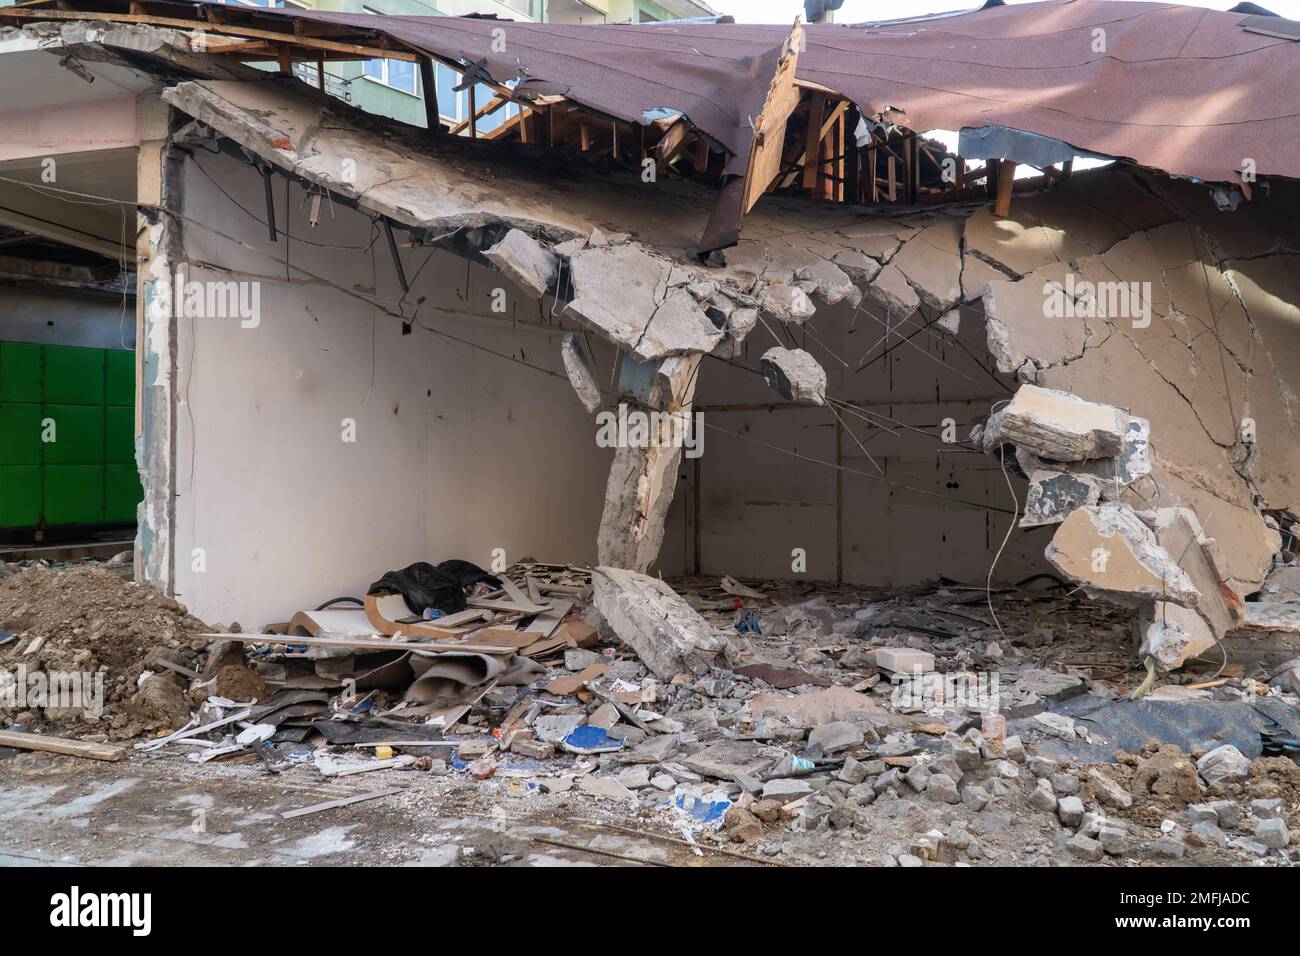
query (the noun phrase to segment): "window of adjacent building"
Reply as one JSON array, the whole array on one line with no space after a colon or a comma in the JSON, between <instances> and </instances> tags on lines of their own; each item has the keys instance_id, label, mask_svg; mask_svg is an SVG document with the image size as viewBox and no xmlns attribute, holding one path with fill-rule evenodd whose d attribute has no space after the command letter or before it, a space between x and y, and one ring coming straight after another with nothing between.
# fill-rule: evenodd
<instances>
[{"instance_id":1,"label":"window of adjacent building","mask_svg":"<svg viewBox=\"0 0 1300 956\"><path fill-rule=\"evenodd\" d=\"M387 58L365 60L363 64L363 76L392 88L411 95L417 95L417 67L412 61ZM378 15L380 12L363 6L364 13Z\"/></svg>"}]
</instances>

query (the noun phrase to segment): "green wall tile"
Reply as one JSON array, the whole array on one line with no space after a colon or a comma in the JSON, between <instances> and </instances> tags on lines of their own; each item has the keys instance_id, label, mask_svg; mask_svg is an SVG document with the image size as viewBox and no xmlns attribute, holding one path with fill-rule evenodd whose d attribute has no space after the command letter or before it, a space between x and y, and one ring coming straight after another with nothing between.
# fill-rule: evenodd
<instances>
[{"instance_id":1,"label":"green wall tile","mask_svg":"<svg viewBox=\"0 0 1300 956\"><path fill-rule=\"evenodd\" d=\"M103 464L105 451L104 434L104 410L102 406L60 405L45 405L44 416L53 420L55 441L43 443L46 464L84 465Z\"/></svg>"},{"instance_id":2,"label":"green wall tile","mask_svg":"<svg viewBox=\"0 0 1300 956\"><path fill-rule=\"evenodd\" d=\"M29 527L39 524L41 514L42 484L40 467L35 465L0 466L0 527Z\"/></svg>"},{"instance_id":3,"label":"green wall tile","mask_svg":"<svg viewBox=\"0 0 1300 956\"><path fill-rule=\"evenodd\" d=\"M39 465L41 461L40 423L42 416L42 407L36 404L0 403L0 465Z\"/></svg>"},{"instance_id":4,"label":"green wall tile","mask_svg":"<svg viewBox=\"0 0 1300 956\"><path fill-rule=\"evenodd\" d=\"M103 405L105 396L104 350L61 346L45 346L45 362L44 397L47 404L87 405Z\"/></svg>"},{"instance_id":5,"label":"green wall tile","mask_svg":"<svg viewBox=\"0 0 1300 956\"><path fill-rule=\"evenodd\" d=\"M129 464L134 468L135 459L134 450L134 409L130 407L110 406L105 407L105 462L111 464Z\"/></svg>"},{"instance_id":6,"label":"green wall tile","mask_svg":"<svg viewBox=\"0 0 1300 956\"><path fill-rule=\"evenodd\" d=\"M0 342L0 402L40 403L41 399L41 345L22 343Z\"/></svg>"},{"instance_id":7,"label":"green wall tile","mask_svg":"<svg viewBox=\"0 0 1300 956\"><path fill-rule=\"evenodd\" d=\"M123 406L133 408L135 400L135 353L131 351L113 350L105 350L106 360L106 403L111 406Z\"/></svg>"},{"instance_id":8,"label":"green wall tile","mask_svg":"<svg viewBox=\"0 0 1300 956\"><path fill-rule=\"evenodd\" d=\"M126 465L110 465L105 466L105 504L104 521L134 521L136 517L136 507L143 497L143 492L138 472L134 464Z\"/></svg>"},{"instance_id":9,"label":"green wall tile","mask_svg":"<svg viewBox=\"0 0 1300 956\"><path fill-rule=\"evenodd\" d=\"M93 523L102 522L104 511L104 469L102 465L58 465L46 464L44 479L44 515L47 525Z\"/></svg>"}]
</instances>

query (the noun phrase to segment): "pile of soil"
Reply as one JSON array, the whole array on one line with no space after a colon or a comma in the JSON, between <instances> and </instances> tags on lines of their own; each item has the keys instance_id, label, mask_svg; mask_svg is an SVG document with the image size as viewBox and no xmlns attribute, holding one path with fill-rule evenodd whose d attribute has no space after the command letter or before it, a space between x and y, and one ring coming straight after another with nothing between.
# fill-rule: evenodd
<instances>
[{"instance_id":1,"label":"pile of soil","mask_svg":"<svg viewBox=\"0 0 1300 956\"><path fill-rule=\"evenodd\" d=\"M58 568L35 566L0 580L0 629L14 632L18 638L0 646L0 685L9 684L8 693L0 686L0 725L22 724L27 730L77 736L133 737L148 731L181 726L191 711L185 696L186 681L157 663L160 658L198 672L204 664L208 642L188 639L185 634L210 630L203 622L188 613L185 607L148 584L131 581L97 564ZM39 706L32 692L33 682L52 682L54 672L79 676L83 706ZM141 687L140 676L148 670L156 674Z\"/></svg>"}]
</instances>

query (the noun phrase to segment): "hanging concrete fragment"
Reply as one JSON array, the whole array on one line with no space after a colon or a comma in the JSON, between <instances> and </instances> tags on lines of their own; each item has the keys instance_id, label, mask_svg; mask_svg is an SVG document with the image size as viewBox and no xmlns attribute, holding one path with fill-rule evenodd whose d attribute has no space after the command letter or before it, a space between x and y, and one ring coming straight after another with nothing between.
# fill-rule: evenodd
<instances>
[{"instance_id":1,"label":"hanging concrete fragment","mask_svg":"<svg viewBox=\"0 0 1300 956\"><path fill-rule=\"evenodd\" d=\"M784 323L796 325L801 325L815 314L816 308L805 292L796 286L780 283L775 283L764 288L760 296L760 305L763 310Z\"/></svg>"},{"instance_id":2,"label":"hanging concrete fragment","mask_svg":"<svg viewBox=\"0 0 1300 956\"><path fill-rule=\"evenodd\" d=\"M846 300L852 305L856 306L863 294L853 283L846 272L830 261L822 260L811 265L800 268L795 275L797 279L814 283L816 295L829 306Z\"/></svg>"},{"instance_id":3,"label":"hanging concrete fragment","mask_svg":"<svg viewBox=\"0 0 1300 956\"><path fill-rule=\"evenodd\" d=\"M554 285L558 272L558 257L520 229L511 229L496 245L484 251L482 255L521 288L540 298Z\"/></svg>"},{"instance_id":4,"label":"hanging concrete fragment","mask_svg":"<svg viewBox=\"0 0 1300 956\"><path fill-rule=\"evenodd\" d=\"M564 314L582 322L641 361L657 360L673 354L710 351L724 336L684 286L672 285L674 266L630 243L614 245L588 246L570 259L574 296ZM678 270L677 274L684 282L686 275Z\"/></svg>"},{"instance_id":5,"label":"hanging concrete fragment","mask_svg":"<svg viewBox=\"0 0 1300 956\"><path fill-rule=\"evenodd\" d=\"M562 342L562 357L566 373L571 384L588 413L594 413L601 405L601 395L594 368L577 335L567 333Z\"/></svg>"},{"instance_id":6,"label":"hanging concrete fragment","mask_svg":"<svg viewBox=\"0 0 1300 956\"><path fill-rule=\"evenodd\" d=\"M915 312L920 305L920 299L901 271L892 263L883 268L867 290L867 295L887 311L891 320L897 322L907 318Z\"/></svg>"},{"instance_id":7,"label":"hanging concrete fragment","mask_svg":"<svg viewBox=\"0 0 1300 956\"><path fill-rule=\"evenodd\" d=\"M1188 607L1195 607L1201 595L1190 579L1159 544L1154 534L1128 506L1115 502L1075 509L1061 524L1045 551L1047 560L1069 579L1083 585L1089 596L1132 606L1151 600L1165 600Z\"/></svg>"},{"instance_id":8,"label":"hanging concrete fragment","mask_svg":"<svg viewBox=\"0 0 1300 956\"><path fill-rule=\"evenodd\" d=\"M786 400L825 405L827 380L825 371L807 351L800 349L793 350L774 346L761 356L760 369L766 383Z\"/></svg>"},{"instance_id":9,"label":"hanging concrete fragment","mask_svg":"<svg viewBox=\"0 0 1300 956\"><path fill-rule=\"evenodd\" d=\"M1141 637L1138 655L1143 659L1151 657L1162 670L1173 670L1183 665L1188 659L1203 653L1213 646L1219 639L1204 616L1195 609L1182 607L1171 602L1160 601L1143 607L1139 616L1139 626Z\"/></svg>"},{"instance_id":10,"label":"hanging concrete fragment","mask_svg":"<svg viewBox=\"0 0 1300 956\"><path fill-rule=\"evenodd\" d=\"M985 446L1009 442L1042 458L1070 462L1119 456L1130 430L1128 414L1115 407L1086 401L1068 392L1023 384L1017 391L1010 404L991 417L984 431Z\"/></svg>"}]
</instances>

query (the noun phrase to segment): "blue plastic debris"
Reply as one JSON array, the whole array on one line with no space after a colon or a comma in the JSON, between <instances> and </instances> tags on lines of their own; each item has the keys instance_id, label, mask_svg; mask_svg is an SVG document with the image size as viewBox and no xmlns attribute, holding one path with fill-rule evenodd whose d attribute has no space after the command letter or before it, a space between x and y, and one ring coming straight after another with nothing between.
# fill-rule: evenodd
<instances>
[{"instance_id":1,"label":"blue plastic debris","mask_svg":"<svg viewBox=\"0 0 1300 956\"><path fill-rule=\"evenodd\" d=\"M605 729L597 726L584 725L576 728L566 737L561 741L562 748L572 753L585 754L612 752L623 748L623 738L613 738L609 736Z\"/></svg>"},{"instance_id":2,"label":"blue plastic debris","mask_svg":"<svg viewBox=\"0 0 1300 956\"><path fill-rule=\"evenodd\" d=\"M679 793L674 795L672 803L677 810L686 816L692 829L717 829L723 824L726 811L732 806L732 802L715 791L716 795L699 796L688 793Z\"/></svg>"},{"instance_id":3,"label":"blue plastic debris","mask_svg":"<svg viewBox=\"0 0 1300 956\"><path fill-rule=\"evenodd\" d=\"M16 639L17 635L13 632L5 630L0 630L0 647Z\"/></svg>"}]
</instances>

